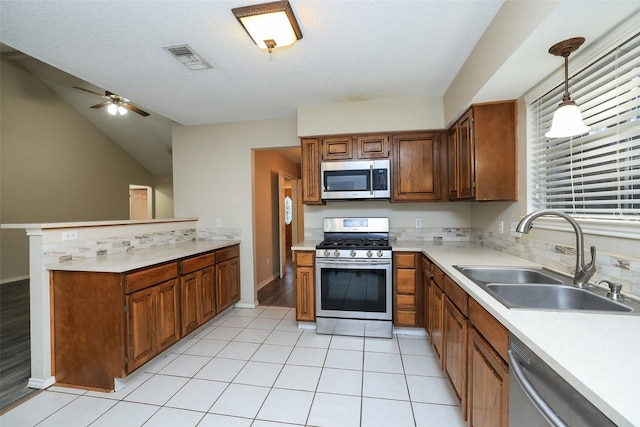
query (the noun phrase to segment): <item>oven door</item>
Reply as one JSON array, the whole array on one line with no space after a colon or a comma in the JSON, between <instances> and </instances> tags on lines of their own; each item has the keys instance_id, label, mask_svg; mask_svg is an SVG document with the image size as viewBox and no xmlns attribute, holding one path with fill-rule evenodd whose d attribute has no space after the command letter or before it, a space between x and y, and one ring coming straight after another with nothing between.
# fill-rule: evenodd
<instances>
[{"instance_id":1,"label":"oven door","mask_svg":"<svg viewBox=\"0 0 640 427\"><path fill-rule=\"evenodd\" d=\"M340 260L320 259L316 258L316 316L329 318L375 320L385 320L392 321L392 280L391 259L381 260L377 259L369 260L354 260L350 259Z\"/></svg>"}]
</instances>

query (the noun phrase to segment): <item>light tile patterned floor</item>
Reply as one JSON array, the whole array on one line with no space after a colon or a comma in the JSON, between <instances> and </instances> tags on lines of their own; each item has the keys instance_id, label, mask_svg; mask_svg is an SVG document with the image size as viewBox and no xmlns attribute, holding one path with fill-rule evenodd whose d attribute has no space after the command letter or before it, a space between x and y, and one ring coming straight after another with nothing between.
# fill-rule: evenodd
<instances>
[{"instance_id":1,"label":"light tile patterned floor","mask_svg":"<svg viewBox=\"0 0 640 427\"><path fill-rule=\"evenodd\" d=\"M424 337L397 335L389 339L318 335L312 330L298 329L293 308L260 307L256 309L231 309L206 324L143 367L128 379L124 388L114 393L103 393L56 387L49 388L0 417L1 427L60 426L181 426L265 427L286 426L368 427L439 426L455 427L465 425L449 384L443 376L428 340Z\"/></svg>"}]
</instances>

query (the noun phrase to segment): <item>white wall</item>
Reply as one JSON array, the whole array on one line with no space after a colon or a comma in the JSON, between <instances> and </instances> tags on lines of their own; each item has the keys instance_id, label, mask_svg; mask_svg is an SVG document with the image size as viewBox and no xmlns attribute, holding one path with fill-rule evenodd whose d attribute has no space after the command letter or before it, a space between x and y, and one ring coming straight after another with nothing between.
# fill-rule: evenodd
<instances>
[{"instance_id":1,"label":"white wall","mask_svg":"<svg viewBox=\"0 0 640 427\"><path fill-rule=\"evenodd\" d=\"M218 124L187 127L175 126L173 130L174 208L176 217L199 217L198 228L216 228L216 217L221 219L223 228L239 229L241 242L241 303L251 305L256 302L254 259L254 209L256 215L260 215L261 207L253 205L252 171L253 163L252 148L262 148L297 147L301 144L296 133L296 119L282 119Z\"/></svg>"}]
</instances>

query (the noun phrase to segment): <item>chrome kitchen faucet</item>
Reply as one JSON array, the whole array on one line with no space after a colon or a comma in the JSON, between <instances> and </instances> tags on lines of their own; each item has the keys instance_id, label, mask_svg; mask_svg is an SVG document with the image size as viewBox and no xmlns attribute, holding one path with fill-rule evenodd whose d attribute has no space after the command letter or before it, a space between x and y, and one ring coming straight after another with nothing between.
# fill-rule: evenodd
<instances>
[{"instance_id":1,"label":"chrome kitchen faucet","mask_svg":"<svg viewBox=\"0 0 640 427\"><path fill-rule=\"evenodd\" d=\"M532 212L525 216L516 227L516 231L522 233L527 233L532 229L533 220L541 216L555 216L566 219L572 226L576 235L576 266L573 284L579 288L583 288L587 286L589 280L596 271L595 263L596 253L595 245L590 247L591 257L591 262L585 265L583 243L584 239L582 230L577 222L569 215L560 211L547 209Z\"/></svg>"}]
</instances>

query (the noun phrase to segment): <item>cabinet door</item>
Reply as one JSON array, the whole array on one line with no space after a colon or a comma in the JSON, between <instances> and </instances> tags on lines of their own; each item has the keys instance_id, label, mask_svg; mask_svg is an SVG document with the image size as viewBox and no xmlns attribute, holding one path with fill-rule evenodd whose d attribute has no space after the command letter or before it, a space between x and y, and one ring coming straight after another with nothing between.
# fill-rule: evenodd
<instances>
[{"instance_id":1,"label":"cabinet door","mask_svg":"<svg viewBox=\"0 0 640 427\"><path fill-rule=\"evenodd\" d=\"M361 136L356 136L355 145L357 152L358 159L388 158L390 153L389 150L389 135L365 135Z\"/></svg>"},{"instance_id":2,"label":"cabinet door","mask_svg":"<svg viewBox=\"0 0 640 427\"><path fill-rule=\"evenodd\" d=\"M163 351L174 343L180 338L181 334L179 314L179 299L178 282L176 278L161 284L157 288L157 333L158 353Z\"/></svg>"},{"instance_id":3,"label":"cabinet door","mask_svg":"<svg viewBox=\"0 0 640 427\"><path fill-rule=\"evenodd\" d=\"M216 282L216 298L217 312L219 313L238 301L239 297L239 258L233 258L226 261L216 264L215 278Z\"/></svg>"},{"instance_id":4,"label":"cabinet door","mask_svg":"<svg viewBox=\"0 0 640 427\"><path fill-rule=\"evenodd\" d=\"M432 281L430 288L431 293L429 297L430 309L429 317L432 330L430 336L432 344L440 360L441 364L443 363L443 315L443 311L444 295L441 289Z\"/></svg>"},{"instance_id":5,"label":"cabinet door","mask_svg":"<svg viewBox=\"0 0 640 427\"><path fill-rule=\"evenodd\" d=\"M468 399L468 407L467 418L469 427L505 427L509 425L508 419L509 409L509 371L507 365L477 332L474 327L469 330Z\"/></svg>"},{"instance_id":6,"label":"cabinet door","mask_svg":"<svg viewBox=\"0 0 640 427\"><path fill-rule=\"evenodd\" d=\"M156 328L157 322L155 306L155 296L157 291L157 287L150 287L140 291L127 295L128 331L128 362L127 371L131 372L156 355L157 351L156 336Z\"/></svg>"},{"instance_id":7,"label":"cabinet door","mask_svg":"<svg viewBox=\"0 0 640 427\"><path fill-rule=\"evenodd\" d=\"M458 198L458 128L456 123L449 131L447 142L447 148L448 182L447 186L449 199L454 200Z\"/></svg>"},{"instance_id":8,"label":"cabinet door","mask_svg":"<svg viewBox=\"0 0 640 427\"><path fill-rule=\"evenodd\" d=\"M441 135L436 133L395 135L392 141L392 179L393 181L391 202L408 202L435 201L441 199L440 168L440 149Z\"/></svg>"},{"instance_id":9,"label":"cabinet door","mask_svg":"<svg viewBox=\"0 0 640 427\"><path fill-rule=\"evenodd\" d=\"M425 257L423 255L422 260L422 285L424 298L422 306L423 311L423 315L424 327L428 334L431 335L431 328L429 324L429 311L430 313L429 302L430 288L431 284L432 268L431 262Z\"/></svg>"},{"instance_id":10,"label":"cabinet door","mask_svg":"<svg viewBox=\"0 0 640 427\"><path fill-rule=\"evenodd\" d=\"M338 137L332 137L322 138L321 142L322 160L350 160L353 158L352 145L352 136L340 136Z\"/></svg>"},{"instance_id":11,"label":"cabinet door","mask_svg":"<svg viewBox=\"0 0 640 427\"><path fill-rule=\"evenodd\" d=\"M474 197L475 179L474 140L473 113L473 109L469 109L461 118L458 123L457 166L458 190L458 198L470 198Z\"/></svg>"},{"instance_id":12,"label":"cabinet door","mask_svg":"<svg viewBox=\"0 0 640 427\"><path fill-rule=\"evenodd\" d=\"M213 266L209 266L199 271L200 302L199 319L199 323L201 324L209 320L214 317L216 313L215 277L215 271Z\"/></svg>"},{"instance_id":13,"label":"cabinet door","mask_svg":"<svg viewBox=\"0 0 640 427\"><path fill-rule=\"evenodd\" d=\"M320 190L321 186L320 175L320 144L319 139L315 138L301 139L301 167L302 179L303 203L308 204L322 204Z\"/></svg>"},{"instance_id":14,"label":"cabinet door","mask_svg":"<svg viewBox=\"0 0 640 427\"><path fill-rule=\"evenodd\" d=\"M185 335L193 331L199 326L198 313L198 300L200 296L198 281L198 271L181 276L181 289L182 303L181 307L182 315L182 334Z\"/></svg>"},{"instance_id":15,"label":"cabinet door","mask_svg":"<svg viewBox=\"0 0 640 427\"><path fill-rule=\"evenodd\" d=\"M452 383L456 396L462 407L463 415L466 411L467 365L467 320L458 310L449 298L445 297L444 306L444 370Z\"/></svg>"},{"instance_id":16,"label":"cabinet door","mask_svg":"<svg viewBox=\"0 0 640 427\"><path fill-rule=\"evenodd\" d=\"M296 284L295 288L296 296L296 319L299 321L315 321L315 298L314 275L314 268L306 266L296 266Z\"/></svg>"}]
</instances>

